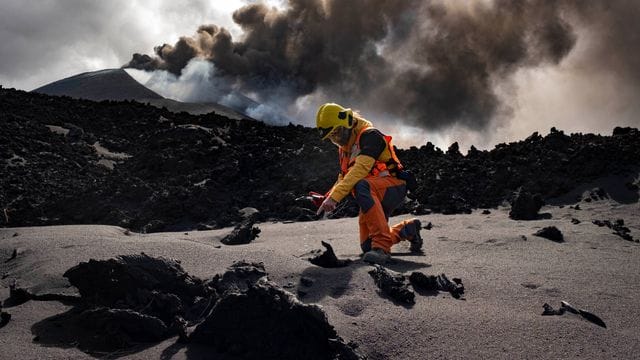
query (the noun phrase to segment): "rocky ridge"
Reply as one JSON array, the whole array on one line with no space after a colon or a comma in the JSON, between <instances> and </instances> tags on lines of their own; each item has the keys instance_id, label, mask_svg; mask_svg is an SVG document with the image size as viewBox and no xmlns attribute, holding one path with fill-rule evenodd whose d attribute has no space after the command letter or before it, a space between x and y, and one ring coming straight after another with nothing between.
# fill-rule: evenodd
<instances>
[{"instance_id":1,"label":"rocky ridge","mask_svg":"<svg viewBox=\"0 0 640 360\"><path fill-rule=\"evenodd\" d=\"M0 185L1 226L97 223L117 225L144 232L227 227L243 221L240 209L251 207L259 210L258 220L315 220L315 209L311 203L301 198L310 191L324 192L332 185L338 171L337 156L333 145L319 141L316 130L298 125L272 126L250 119L232 120L216 114L194 115L178 113L131 101L92 101L50 96L0 88ZM445 152L430 144L398 150L398 157L417 175L418 187L398 213L464 213L476 208L490 208L511 200L522 189L545 198L562 195L578 185L608 174L637 175L640 164L640 132L633 128L615 128L612 136L588 134L566 134L553 128L546 137L535 133L523 141L498 145L490 151L471 150L463 156L455 143ZM356 216L358 210L353 202L347 200L333 217ZM637 180L627 183L629 190L638 192Z\"/></svg>"}]
</instances>

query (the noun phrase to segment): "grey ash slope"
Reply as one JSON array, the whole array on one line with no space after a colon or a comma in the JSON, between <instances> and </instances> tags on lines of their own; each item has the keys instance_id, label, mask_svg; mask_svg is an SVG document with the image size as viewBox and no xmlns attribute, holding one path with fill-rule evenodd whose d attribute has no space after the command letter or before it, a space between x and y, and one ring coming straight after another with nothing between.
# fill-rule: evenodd
<instances>
[{"instance_id":1,"label":"grey ash slope","mask_svg":"<svg viewBox=\"0 0 640 360\"><path fill-rule=\"evenodd\" d=\"M83 73L53 82L33 90L35 92L49 95L62 96L69 96L73 98L93 100L95 101L110 100L132 100L155 99L163 99L162 96L140 84L134 79L123 69L106 69L104 70Z\"/></svg>"},{"instance_id":2,"label":"grey ash slope","mask_svg":"<svg viewBox=\"0 0 640 360\"><path fill-rule=\"evenodd\" d=\"M235 102L239 106L232 108L212 102L202 103L183 102L164 97L138 82L123 69L105 69L96 71L83 73L56 81L33 90L32 92L55 96L68 96L72 98L99 101L107 100L116 101L132 100L152 105L159 108L164 107L173 112L185 112L195 115L205 114L213 112L232 119L239 120L247 117L243 111L258 104L248 98L236 96L239 100Z\"/></svg>"}]
</instances>

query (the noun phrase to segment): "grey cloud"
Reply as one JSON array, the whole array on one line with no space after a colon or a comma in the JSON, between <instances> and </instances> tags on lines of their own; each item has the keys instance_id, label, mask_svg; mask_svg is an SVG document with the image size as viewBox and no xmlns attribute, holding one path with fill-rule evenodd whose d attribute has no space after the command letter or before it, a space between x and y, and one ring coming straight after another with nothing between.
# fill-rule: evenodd
<instances>
[{"instance_id":1,"label":"grey cloud","mask_svg":"<svg viewBox=\"0 0 640 360\"><path fill-rule=\"evenodd\" d=\"M225 28L214 25L201 26L195 37L183 37L174 45L165 44L157 47L155 57L143 57L137 53L128 66L146 69L164 69L178 75L192 57L208 59L215 65L218 74L235 82L241 91L256 94L260 102L273 101L273 89L279 89L278 103L293 103L301 97L318 92L332 95L334 100L367 106L375 112L384 113L424 129L441 129L459 125L476 130L488 128L499 114L509 114L512 104L502 104L496 92L496 84L507 82L517 70L560 64L574 48L578 38L575 26L601 26L603 31L593 33L594 41L601 42L599 58L614 58L604 61L621 72L635 74L640 67L634 62L637 46L629 48L629 44L637 41L639 3L599 1L497 0L492 2L384 1L290 0L286 9L279 10L259 4L248 5L235 11L232 19L245 31L242 39L234 39Z\"/></svg>"},{"instance_id":2,"label":"grey cloud","mask_svg":"<svg viewBox=\"0 0 640 360\"><path fill-rule=\"evenodd\" d=\"M191 24L213 18L222 22L221 14L215 12L215 4L206 0L162 0L153 2L134 0L116 0L102 1L68 0L45 1L35 0L2 0L0 6L0 84L30 90L40 85L85 71L91 71L109 67L119 67L129 59L134 48L147 52L160 40L175 32L182 33L192 28Z\"/></svg>"}]
</instances>

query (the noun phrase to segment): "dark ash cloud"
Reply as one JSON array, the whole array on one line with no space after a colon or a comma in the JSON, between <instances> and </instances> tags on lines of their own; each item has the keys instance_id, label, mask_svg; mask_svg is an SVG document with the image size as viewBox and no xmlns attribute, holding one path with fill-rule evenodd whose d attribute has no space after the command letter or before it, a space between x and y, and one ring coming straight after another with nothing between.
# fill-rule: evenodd
<instances>
[{"instance_id":1,"label":"dark ash cloud","mask_svg":"<svg viewBox=\"0 0 640 360\"><path fill-rule=\"evenodd\" d=\"M501 106L493 84L505 80L518 69L560 63L576 44L576 34L564 14L576 12L579 3L540 0L524 1L497 0L492 3L459 4L458 9L441 2L362 0L351 1L291 0L287 9L280 10L261 4L247 5L234 12L233 19L244 31L243 39L235 40L226 29L215 25L200 26L195 37L183 37L174 45L165 44L155 48L155 57L137 54L126 66L141 69L164 69L178 76L192 58L203 58L213 62L218 75L234 82L240 91L255 94L260 102L269 102L277 88L281 103L293 103L299 98L319 90L350 103L365 105L426 129L439 129L457 123L473 129L485 129Z\"/></svg>"}]
</instances>

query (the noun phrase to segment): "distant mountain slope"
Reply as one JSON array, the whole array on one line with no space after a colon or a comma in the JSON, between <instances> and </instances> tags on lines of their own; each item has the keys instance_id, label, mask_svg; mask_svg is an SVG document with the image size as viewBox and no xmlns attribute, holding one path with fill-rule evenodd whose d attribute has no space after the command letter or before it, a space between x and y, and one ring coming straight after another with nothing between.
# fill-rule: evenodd
<instances>
[{"instance_id":1,"label":"distant mountain slope","mask_svg":"<svg viewBox=\"0 0 640 360\"><path fill-rule=\"evenodd\" d=\"M163 97L139 83L126 72L122 69L106 69L98 71L82 73L71 77L56 81L36 89L33 92L59 96L69 96L75 98L85 99L97 101L106 100L130 100L153 99L163 99Z\"/></svg>"},{"instance_id":2,"label":"distant mountain slope","mask_svg":"<svg viewBox=\"0 0 640 360\"><path fill-rule=\"evenodd\" d=\"M69 96L73 98L97 101L108 100L118 101L127 100L133 100L143 103L147 103L160 108L164 107L173 112L185 112L195 115L206 114L212 112L237 120L248 117L243 113L217 103L194 103L182 102L166 98L146 87L133 78L124 69L106 69L97 71L83 73L47 84L32 91L38 93L57 96ZM250 100L240 99L243 100L241 109L245 109Z\"/></svg>"}]
</instances>

